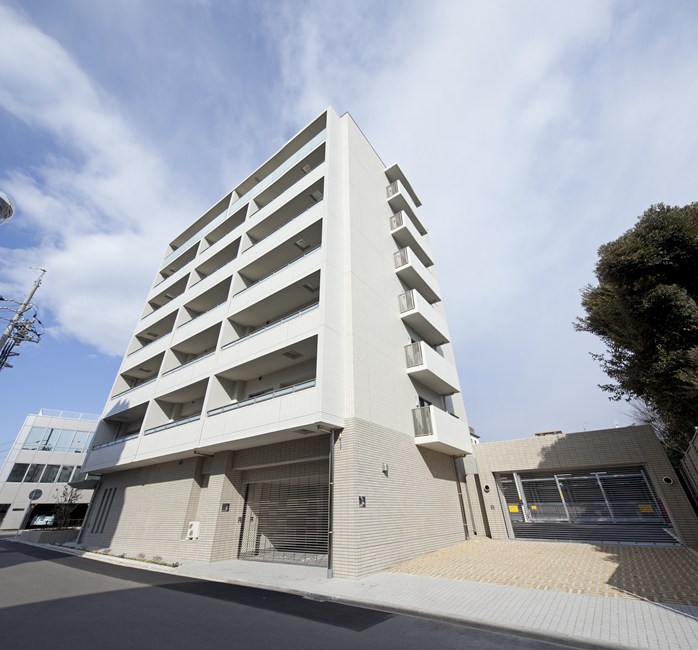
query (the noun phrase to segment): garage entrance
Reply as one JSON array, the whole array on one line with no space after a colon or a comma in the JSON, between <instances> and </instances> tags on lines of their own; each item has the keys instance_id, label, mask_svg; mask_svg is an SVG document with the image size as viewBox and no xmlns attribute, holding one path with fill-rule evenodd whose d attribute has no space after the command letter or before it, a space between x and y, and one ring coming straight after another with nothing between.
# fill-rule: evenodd
<instances>
[{"instance_id":1,"label":"garage entrance","mask_svg":"<svg viewBox=\"0 0 698 650\"><path fill-rule=\"evenodd\" d=\"M328 567L329 495L329 472L323 474L282 480L251 482L245 484L245 501L242 517L242 526L238 555L240 559L308 565Z\"/></svg>"},{"instance_id":2,"label":"garage entrance","mask_svg":"<svg viewBox=\"0 0 698 650\"><path fill-rule=\"evenodd\" d=\"M567 473L504 473L499 476L498 483L504 498L515 537L591 541L617 541L649 543L677 543L665 529L671 526L662 503L658 498L649 478L643 468L630 467L601 471L578 471Z\"/></svg>"}]
</instances>

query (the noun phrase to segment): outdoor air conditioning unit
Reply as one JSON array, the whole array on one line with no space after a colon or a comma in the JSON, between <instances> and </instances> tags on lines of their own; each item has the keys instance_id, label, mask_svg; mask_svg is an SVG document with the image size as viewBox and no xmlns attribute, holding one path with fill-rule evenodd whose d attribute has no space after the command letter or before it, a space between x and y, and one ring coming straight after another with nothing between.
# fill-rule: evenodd
<instances>
[{"instance_id":1,"label":"outdoor air conditioning unit","mask_svg":"<svg viewBox=\"0 0 698 650\"><path fill-rule=\"evenodd\" d=\"M192 540L198 539L199 535L200 525L200 521L191 521L188 525L187 535L187 539Z\"/></svg>"}]
</instances>

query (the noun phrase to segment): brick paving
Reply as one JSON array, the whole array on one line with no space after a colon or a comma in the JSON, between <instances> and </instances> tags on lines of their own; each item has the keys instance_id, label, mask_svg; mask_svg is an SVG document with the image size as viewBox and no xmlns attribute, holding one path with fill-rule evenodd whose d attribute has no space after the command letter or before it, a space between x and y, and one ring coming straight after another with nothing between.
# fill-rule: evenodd
<instances>
[{"instance_id":1,"label":"brick paving","mask_svg":"<svg viewBox=\"0 0 698 650\"><path fill-rule=\"evenodd\" d=\"M391 572L582 594L645 600L656 602L698 606L698 557L686 548L655 547L552 542L498 540L475 538L414 559L390 568Z\"/></svg>"}]
</instances>

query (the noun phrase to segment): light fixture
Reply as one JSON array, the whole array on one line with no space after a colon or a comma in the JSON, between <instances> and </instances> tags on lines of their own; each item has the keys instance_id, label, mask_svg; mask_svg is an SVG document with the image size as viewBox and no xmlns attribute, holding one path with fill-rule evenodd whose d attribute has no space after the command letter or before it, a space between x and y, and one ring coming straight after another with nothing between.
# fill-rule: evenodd
<instances>
[{"instance_id":1,"label":"light fixture","mask_svg":"<svg viewBox=\"0 0 698 650\"><path fill-rule=\"evenodd\" d=\"M310 193L310 197L316 202L318 202L322 200L323 196L322 192L319 190L314 190L314 191Z\"/></svg>"},{"instance_id":2,"label":"light fixture","mask_svg":"<svg viewBox=\"0 0 698 650\"><path fill-rule=\"evenodd\" d=\"M283 356L287 356L286 357L294 360L304 355L294 350L290 350L288 351L283 353Z\"/></svg>"},{"instance_id":3,"label":"light fixture","mask_svg":"<svg viewBox=\"0 0 698 650\"><path fill-rule=\"evenodd\" d=\"M319 283L318 283L314 281L309 281L300 286L304 289L304 290L311 294L317 293L319 289Z\"/></svg>"},{"instance_id":4,"label":"light fixture","mask_svg":"<svg viewBox=\"0 0 698 650\"><path fill-rule=\"evenodd\" d=\"M324 433L328 433L341 434L344 428L340 428L336 427L337 428L330 427L326 425L320 424L317 425L317 430Z\"/></svg>"},{"instance_id":5,"label":"light fixture","mask_svg":"<svg viewBox=\"0 0 698 650\"><path fill-rule=\"evenodd\" d=\"M382 465L382 471L386 477L387 475L388 477L389 467L388 463L384 463Z\"/></svg>"},{"instance_id":6,"label":"light fixture","mask_svg":"<svg viewBox=\"0 0 698 650\"><path fill-rule=\"evenodd\" d=\"M308 241L303 238L300 238L294 242L295 246L299 248L300 250L304 251L308 249L311 245Z\"/></svg>"},{"instance_id":7,"label":"light fixture","mask_svg":"<svg viewBox=\"0 0 698 650\"><path fill-rule=\"evenodd\" d=\"M310 164L306 164L301 168L304 174L308 174L312 169L311 165Z\"/></svg>"}]
</instances>

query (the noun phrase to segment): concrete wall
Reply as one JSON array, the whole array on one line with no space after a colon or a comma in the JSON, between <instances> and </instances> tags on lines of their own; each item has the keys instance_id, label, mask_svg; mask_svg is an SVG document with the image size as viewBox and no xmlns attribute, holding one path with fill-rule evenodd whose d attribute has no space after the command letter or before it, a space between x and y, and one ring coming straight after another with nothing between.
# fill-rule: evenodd
<instances>
[{"instance_id":1,"label":"concrete wall","mask_svg":"<svg viewBox=\"0 0 698 650\"><path fill-rule=\"evenodd\" d=\"M623 428L547 436L480 444L474 447L481 488L480 492L493 538L508 538L507 517L495 478L496 473L518 471L545 470L601 469L625 466L640 466L644 467L664 505L678 535L685 544L698 547L698 520L659 441L649 426L632 426ZM470 475L467 482L474 486L474 476ZM663 481L664 476L671 480L670 486ZM490 492L484 493L485 484L490 486Z\"/></svg>"}]
</instances>

